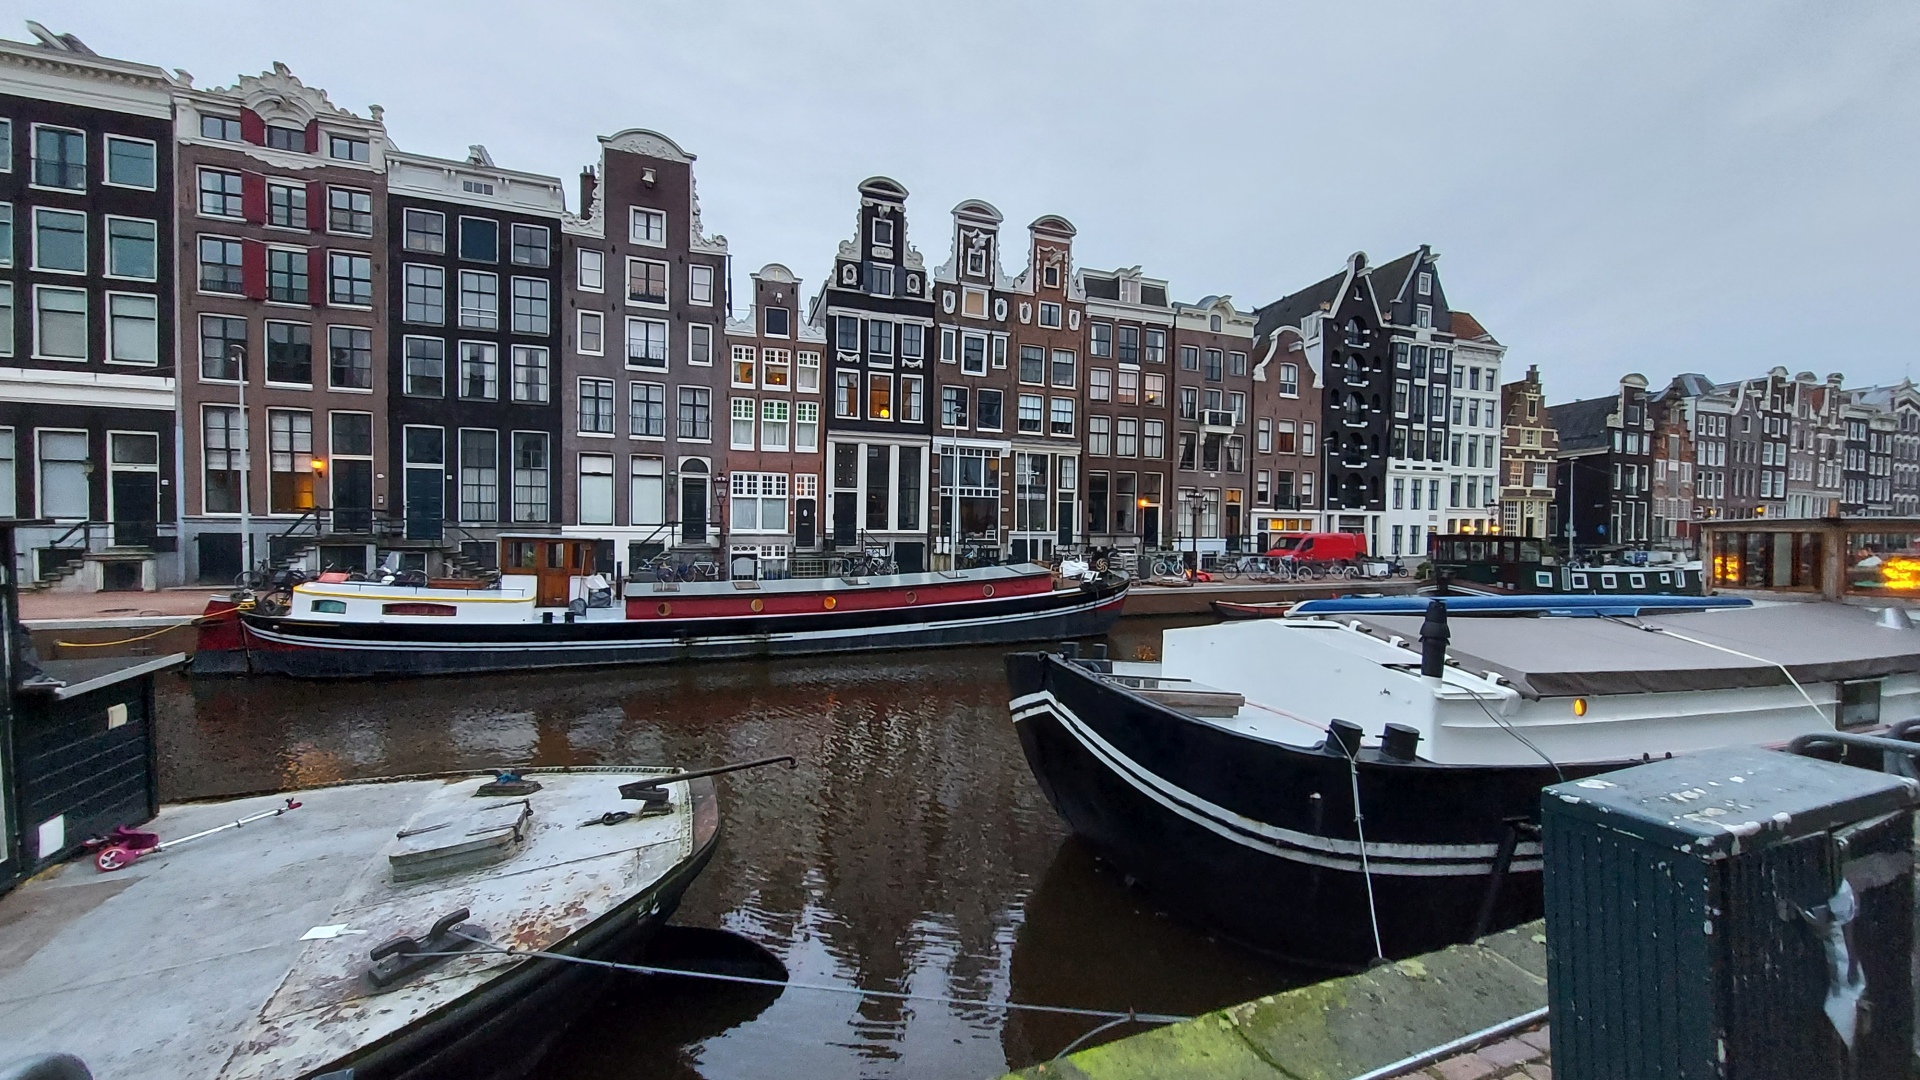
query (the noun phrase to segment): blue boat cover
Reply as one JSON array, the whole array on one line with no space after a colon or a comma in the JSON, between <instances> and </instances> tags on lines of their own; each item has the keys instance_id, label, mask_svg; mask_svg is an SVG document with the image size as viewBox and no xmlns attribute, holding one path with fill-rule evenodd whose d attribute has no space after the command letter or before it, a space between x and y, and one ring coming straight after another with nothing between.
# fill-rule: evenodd
<instances>
[{"instance_id":1,"label":"blue boat cover","mask_svg":"<svg viewBox=\"0 0 1920 1080\"><path fill-rule=\"evenodd\" d=\"M1652 595L1559 595L1538 594L1514 596L1452 595L1446 596L1342 597L1304 601L1291 607L1289 616L1424 614L1431 599L1441 599L1450 615L1536 615L1560 617L1629 617L1645 613L1750 607L1753 602L1747 598L1722 596Z\"/></svg>"}]
</instances>

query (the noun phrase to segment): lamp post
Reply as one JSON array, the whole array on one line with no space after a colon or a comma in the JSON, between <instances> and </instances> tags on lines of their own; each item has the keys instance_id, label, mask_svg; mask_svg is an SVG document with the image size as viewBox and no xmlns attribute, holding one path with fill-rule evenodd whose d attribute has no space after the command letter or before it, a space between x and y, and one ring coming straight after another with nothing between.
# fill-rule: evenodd
<instances>
[{"instance_id":1,"label":"lamp post","mask_svg":"<svg viewBox=\"0 0 1920 1080\"><path fill-rule=\"evenodd\" d=\"M250 574L254 568L250 497L250 425L247 411L245 390L247 383L244 344L229 345L229 354L236 369L235 374L238 381L238 404L241 433L240 448L240 518L243 542L243 576Z\"/></svg>"},{"instance_id":2,"label":"lamp post","mask_svg":"<svg viewBox=\"0 0 1920 1080\"><path fill-rule=\"evenodd\" d=\"M1192 534L1193 568L1196 576L1201 569L1200 548L1200 527L1201 515L1206 503L1205 496L1197 489L1189 491L1186 496L1190 511L1190 519Z\"/></svg>"}]
</instances>

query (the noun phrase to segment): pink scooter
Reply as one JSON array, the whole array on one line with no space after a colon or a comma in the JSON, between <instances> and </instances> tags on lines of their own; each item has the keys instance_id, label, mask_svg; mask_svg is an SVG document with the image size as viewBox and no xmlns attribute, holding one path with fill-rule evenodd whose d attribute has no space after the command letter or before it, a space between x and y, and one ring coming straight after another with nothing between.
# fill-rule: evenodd
<instances>
[{"instance_id":1,"label":"pink scooter","mask_svg":"<svg viewBox=\"0 0 1920 1080\"><path fill-rule=\"evenodd\" d=\"M283 806L251 815L216 827L175 839L163 841L154 833L117 826L111 836L94 842L101 845L94 859L97 868L104 873L117 870L132 864L143 856L160 852L190 841L270 817L276 817L300 807L301 803L289 797Z\"/></svg>"}]
</instances>

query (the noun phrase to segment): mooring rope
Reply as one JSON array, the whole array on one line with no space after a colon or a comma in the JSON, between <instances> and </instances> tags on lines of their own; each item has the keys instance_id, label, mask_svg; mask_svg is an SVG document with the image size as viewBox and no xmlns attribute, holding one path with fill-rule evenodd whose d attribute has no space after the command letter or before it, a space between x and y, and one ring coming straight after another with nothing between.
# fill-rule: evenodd
<instances>
[{"instance_id":1,"label":"mooring rope","mask_svg":"<svg viewBox=\"0 0 1920 1080\"><path fill-rule=\"evenodd\" d=\"M108 642L76 642L61 640L55 643L59 648L74 648L109 647L131 644L157 637L173 631L198 625L197 620L172 624L142 635Z\"/></svg>"},{"instance_id":2,"label":"mooring rope","mask_svg":"<svg viewBox=\"0 0 1920 1080\"><path fill-rule=\"evenodd\" d=\"M1135 1020L1147 1023L1168 1024L1189 1021L1194 1017L1167 1014L1104 1010L1011 1002L977 1001L935 994L874 990L842 985L797 982L751 976L689 970L595 959L541 950L509 948L451 929L448 934L471 942L486 950L509 957L554 960L638 974L678 976L741 984L820 991L905 1001L919 1001L966 1007L1069 1015L1106 1020ZM407 954L413 956L446 957L471 956L470 952L420 951Z\"/></svg>"},{"instance_id":3,"label":"mooring rope","mask_svg":"<svg viewBox=\"0 0 1920 1080\"><path fill-rule=\"evenodd\" d=\"M1368 903L1370 923L1377 959L1384 959L1384 951L1379 927L1369 860L1367 843L1365 839L1358 781L1357 760L1358 745L1348 755L1350 770L1355 824Z\"/></svg>"}]
</instances>

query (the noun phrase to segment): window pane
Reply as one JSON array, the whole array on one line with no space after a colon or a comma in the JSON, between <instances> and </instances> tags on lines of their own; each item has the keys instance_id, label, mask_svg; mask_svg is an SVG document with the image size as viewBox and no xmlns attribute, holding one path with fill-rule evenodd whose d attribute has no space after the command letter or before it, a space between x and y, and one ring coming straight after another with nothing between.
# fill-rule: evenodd
<instances>
[{"instance_id":1,"label":"window pane","mask_svg":"<svg viewBox=\"0 0 1920 1080\"><path fill-rule=\"evenodd\" d=\"M108 136L107 141L107 179L109 183L152 190L156 187L155 147L152 143Z\"/></svg>"},{"instance_id":2,"label":"window pane","mask_svg":"<svg viewBox=\"0 0 1920 1080\"><path fill-rule=\"evenodd\" d=\"M35 334L35 351L37 355L60 359L85 359L88 354L87 331L87 297L85 292L44 287L35 288L36 313Z\"/></svg>"},{"instance_id":3,"label":"window pane","mask_svg":"<svg viewBox=\"0 0 1920 1080\"><path fill-rule=\"evenodd\" d=\"M108 241L109 275L150 281L157 279L157 226L155 222L144 220L109 219L107 223Z\"/></svg>"},{"instance_id":4,"label":"window pane","mask_svg":"<svg viewBox=\"0 0 1920 1080\"><path fill-rule=\"evenodd\" d=\"M109 358L115 362L149 365L156 365L159 359L158 336L158 303L156 297L109 294L108 298L109 312Z\"/></svg>"},{"instance_id":5,"label":"window pane","mask_svg":"<svg viewBox=\"0 0 1920 1080\"><path fill-rule=\"evenodd\" d=\"M82 213L37 208L34 213L35 241L33 265L38 269L84 273L86 269L86 216Z\"/></svg>"}]
</instances>

